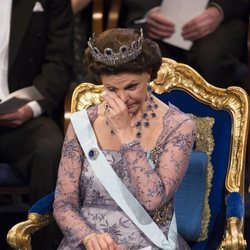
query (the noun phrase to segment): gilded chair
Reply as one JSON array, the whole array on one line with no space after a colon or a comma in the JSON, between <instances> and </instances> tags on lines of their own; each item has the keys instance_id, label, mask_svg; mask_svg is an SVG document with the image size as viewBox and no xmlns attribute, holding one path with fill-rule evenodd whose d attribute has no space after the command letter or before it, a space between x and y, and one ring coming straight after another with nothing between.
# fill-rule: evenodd
<instances>
[{"instance_id":1,"label":"gilded chair","mask_svg":"<svg viewBox=\"0 0 250 250\"><path fill-rule=\"evenodd\" d=\"M179 232L188 242L192 250L201 249L214 249L227 250L246 249L246 243L243 232L244 222L244 176L247 140L249 121L249 102L247 94L242 88L234 86L224 89L215 87L204 80L197 72L187 65L178 63L163 57L163 62L156 79L151 84L156 96L166 103L171 103L192 116L197 125L197 135L187 172L181 185L175 196L175 207ZM15 249L31 249L30 244L31 234L49 223L49 214L52 210L53 192L33 206L28 216L28 220L15 225L8 233L7 240L10 246ZM102 102L101 94L103 86L96 86L90 83L82 83L75 88L71 102L71 113Z\"/></svg>"}]
</instances>

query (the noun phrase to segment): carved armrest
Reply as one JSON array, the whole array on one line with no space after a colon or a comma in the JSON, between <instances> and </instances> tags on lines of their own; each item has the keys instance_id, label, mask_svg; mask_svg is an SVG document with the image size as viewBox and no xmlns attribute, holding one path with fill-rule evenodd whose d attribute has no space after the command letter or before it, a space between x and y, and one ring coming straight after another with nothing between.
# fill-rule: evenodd
<instances>
[{"instance_id":1,"label":"carved armrest","mask_svg":"<svg viewBox=\"0 0 250 250\"><path fill-rule=\"evenodd\" d=\"M19 250L31 250L31 235L40 229L48 225L50 221L51 216L50 215L52 211L53 207L54 196L54 192L45 196L35 203L30 209L28 213L28 220L19 223L13 226L9 231L7 235L7 242L10 246L11 248Z\"/></svg>"},{"instance_id":2,"label":"carved armrest","mask_svg":"<svg viewBox=\"0 0 250 250\"><path fill-rule=\"evenodd\" d=\"M48 214L44 215L42 215L34 213L29 213L28 216L28 220L19 223L12 227L9 231L7 235L7 242L11 248L18 250L31 250L31 235L40 229L44 227L49 224L49 218L50 216Z\"/></svg>"},{"instance_id":3,"label":"carved armrest","mask_svg":"<svg viewBox=\"0 0 250 250\"><path fill-rule=\"evenodd\" d=\"M221 250L245 250L247 246L247 244L243 234L244 208L243 201L241 195L237 192L233 192L228 195L226 201L227 217L225 233L224 234L223 240L220 245L219 248Z\"/></svg>"}]
</instances>

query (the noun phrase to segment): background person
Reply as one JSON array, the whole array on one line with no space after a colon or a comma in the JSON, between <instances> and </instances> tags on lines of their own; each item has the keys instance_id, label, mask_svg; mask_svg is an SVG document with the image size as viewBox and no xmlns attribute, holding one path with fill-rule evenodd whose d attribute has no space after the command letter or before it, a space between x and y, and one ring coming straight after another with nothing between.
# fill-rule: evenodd
<instances>
[{"instance_id":1,"label":"background person","mask_svg":"<svg viewBox=\"0 0 250 250\"><path fill-rule=\"evenodd\" d=\"M1 4L1 27L0 34L1 38L0 49L0 93L1 99L5 98L9 93L25 87L34 85L40 92L45 99L37 102L32 102L22 107L15 112L0 115L0 156L1 162L9 163L22 174L21 175L29 180L30 202L32 204L46 194L54 190L63 138L62 130L58 124L62 125L63 117L63 107L64 97L67 91L71 79L72 49L72 13L69 0L55 0L36 2L32 0L22 1L16 1L4 0Z\"/></svg>"},{"instance_id":2,"label":"background person","mask_svg":"<svg viewBox=\"0 0 250 250\"><path fill-rule=\"evenodd\" d=\"M190 50L184 50L163 42L160 40L171 36L175 31L175 25L167 16L163 16L158 8L161 4L162 0L149 1L143 2L139 0L123 0L123 5L121 9L120 27L133 27L137 28L144 27L148 34L149 38L156 40L159 43L163 56L169 57L180 62L186 63L194 68L209 82L214 85L220 87L226 87L239 84L245 87L248 69L247 66L247 40L250 0L241 0L237 1L231 0L209 0L207 7L200 15L194 17L183 26L182 32L182 36L187 40L193 41L193 45ZM145 23L141 24L135 22L142 19L145 18Z\"/></svg>"},{"instance_id":3,"label":"background person","mask_svg":"<svg viewBox=\"0 0 250 250\"><path fill-rule=\"evenodd\" d=\"M37 1L29 0L21 1L1 0L0 18L0 99L4 99L10 93L28 86L35 86L45 99L37 102L31 102L14 112L0 115L0 161L10 164L17 174L29 181L29 203L32 204L45 195L54 191L63 140L63 128L64 98L71 80L71 70L73 53L72 48L73 44L72 37L73 28L72 21L72 12L69 0L43 0ZM51 226L48 235L44 236L33 242L33 249L55 249L54 243L55 239L54 230Z\"/></svg>"}]
</instances>

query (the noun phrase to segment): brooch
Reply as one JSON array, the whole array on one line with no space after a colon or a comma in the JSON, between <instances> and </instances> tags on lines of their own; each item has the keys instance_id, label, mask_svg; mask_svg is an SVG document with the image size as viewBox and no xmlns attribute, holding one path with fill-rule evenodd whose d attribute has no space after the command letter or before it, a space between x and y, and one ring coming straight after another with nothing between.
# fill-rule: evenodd
<instances>
[{"instance_id":1,"label":"brooch","mask_svg":"<svg viewBox=\"0 0 250 250\"><path fill-rule=\"evenodd\" d=\"M172 204L168 205L165 204L164 206L156 210L151 212L150 214L152 218L157 224L161 224L166 222L167 221L171 220L171 217L173 213L173 209Z\"/></svg>"},{"instance_id":2,"label":"brooch","mask_svg":"<svg viewBox=\"0 0 250 250\"><path fill-rule=\"evenodd\" d=\"M96 160L99 154L98 150L95 148L93 148L89 150L88 155L91 160Z\"/></svg>"}]
</instances>

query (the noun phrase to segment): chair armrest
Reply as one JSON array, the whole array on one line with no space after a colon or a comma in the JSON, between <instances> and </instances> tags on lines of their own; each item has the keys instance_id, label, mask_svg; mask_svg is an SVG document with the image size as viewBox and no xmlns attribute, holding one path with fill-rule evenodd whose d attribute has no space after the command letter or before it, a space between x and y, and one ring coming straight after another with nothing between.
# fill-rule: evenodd
<instances>
[{"instance_id":1,"label":"chair armrest","mask_svg":"<svg viewBox=\"0 0 250 250\"><path fill-rule=\"evenodd\" d=\"M48 225L49 223L49 215L41 215L33 213L29 213L31 214L28 214L28 220L19 223L13 226L9 231L7 235L7 242L11 248L18 250L18 249L27 250L31 250L31 235L40 229Z\"/></svg>"},{"instance_id":2,"label":"chair armrest","mask_svg":"<svg viewBox=\"0 0 250 250\"><path fill-rule=\"evenodd\" d=\"M244 206L242 198L239 192L232 192L227 196L226 201L226 227L224 235L223 240L220 245L219 249L222 250L231 250L235 249L240 250L245 250L247 246L246 240L244 238L243 232L244 210Z\"/></svg>"},{"instance_id":3,"label":"chair armrest","mask_svg":"<svg viewBox=\"0 0 250 250\"><path fill-rule=\"evenodd\" d=\"M31 235L40 229L48 225L50 221L50 215L53 209L54 193L50 193L42 198L33 205L30 209L28 213L28 220L19 223L13 226L9 231L7 235L7 243L14 249L31 250Z\"/></svg>"}]
</instances>

